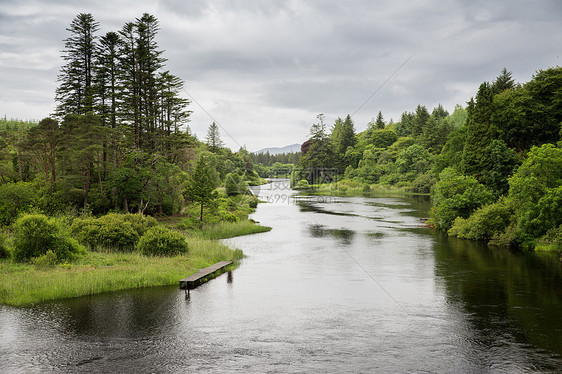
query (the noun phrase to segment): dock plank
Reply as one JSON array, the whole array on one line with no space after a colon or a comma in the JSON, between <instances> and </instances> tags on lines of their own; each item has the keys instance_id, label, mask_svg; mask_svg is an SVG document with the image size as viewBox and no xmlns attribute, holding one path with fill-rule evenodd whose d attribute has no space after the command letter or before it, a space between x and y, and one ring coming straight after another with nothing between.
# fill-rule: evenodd
<instances>
[{"instance_id":1,"label":"dock plank","mask_svg":"<svg viewBox=\"0 0 562 374\"><path fill-rule=\"evenodd\" d=\"M201 279L216 272L233 263L233 261L220 261L220 262L200 270L198 272L180 280L179 279L180 288L184 289L185 288L189 289L194 288Z\"/></svg>"}]
</instances>

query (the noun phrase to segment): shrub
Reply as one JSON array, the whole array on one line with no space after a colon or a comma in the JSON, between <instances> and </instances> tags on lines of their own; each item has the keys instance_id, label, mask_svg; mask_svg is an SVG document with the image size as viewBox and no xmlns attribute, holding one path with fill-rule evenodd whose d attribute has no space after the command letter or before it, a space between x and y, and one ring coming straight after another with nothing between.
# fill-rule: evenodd
<instances>
[{"instance_id":1,"label":"shrub","mask_svg":"<svg viewBox=\"0 0 562 374\"><path fill-rule=\"evenodd\" d=\"M230 212L224 211L220 211L218 215L219 222L235 222L239 221L239 218L234 214Z\"/></svg>"},{"instance_id":2,"label":"shrub","mask_svg":"<svg viewBox=\"0 0 562 374\"><path fill-rule=\"evenodd\" d=\"M174 255L188 252L188 245L183 235L179 233L166 228L162 226L156 226L147 231L141 238L138 244L138 248L140 252L146 255L155 255L159 256Z\"/></svg>"},{"instance_id":3,"label":"shrub","mask_svg":"<svg viewBox=\"0 0 562 374\"><path fill-rule=\"evenodd\" d=\"M502 247L514 247L518 246L519 236L517 226L515 223L507 227L504 232L498 233L492 236L492 237L488 243L490 245L494 245Z\"/></svg>"},{"instance_id":4,"label":"shrub","mask_svg":"<svg viewBox=\"0 0 562 374\"><path fill-rule=\"evenodd\" d=\"M240 176L236 173L228 173L225 178L225 191L228 196L234 196L247 193L247 189L244 182Z\"/></svg>"},{"instance_id":5,"label":"shrub","mask_svg":"<svg viewBox=\"0 0 562 374\"><path fill-rule=\"evenodd\" d=\"M413 180L412 185L412 191L416 193L430 193L431 189L436 182L435 178L428 174L420 174Z\"/></svg>"},{"instance_id":6,"label":"shrub","mask_svg":"<svg viewBox=\"0 0 562 374\"><path fill-rule=\"evenodd\" d=\"M121 250L133 250L138 242L140 236L131 223L124 215L118 214L110 214L99 218L88 217L76 219L71 226L71 230L74 236L81 242L87 244L92 248L99 247Z\"/></svg>"},{"instance_id":7,"label":"shrub","mask_svg":"<svg viewBox=\"0 0 562 374\"><path fill-rule=\"evenodd\" d=\"M551 229L542 237L537 241L537 245L534 251L560 251L562 248L562 225Z\"/></svg>"},{"instance_id":8,"label":"shrub","mask_svg":"<svg viewBox=\"0 0 562 374\"><path fill-rule=\"evenodd\" d=\"M477 181L474 177L461 175L452 168L447 168L439 174L440 179L435 185L432 191L433 206L430 212L431 218L431 222L435 224L437 228L447 230L451 227L453 222L457 217L468 218L475 210L484 205L491 203L493 199L493 195L491 191Z\"/></svg>"},{"instance_id":9,"label":"shrub","mask_svg":"<svg viewBox=\"0 0 562 374\"><path fill-rule=\"evenodd\" d=\"M256 209L258 205L258 201L259 201L257 197L252 195L249 200L248 204L250 208L255 209Z\"/></svg>"},{"instance_id":10,"label":"shrub","mask_svg":"<svg viewBox=\"0 0 562 374\"><path fill-rule=\"evenodd\" d=\"M5 239L2 233L0 233L0 259L10 258L11 254L5 242Z\"/></svg>"},{"instance_id":11,"label":"shrub","mask_svg":"<svg viewBox=\"0 0 562 374\"><path fill-rule=\"evenodd\" d=\"M515 209L513 201L502 197L497 202L480 208L473 213L470 217L466 219L459 217L456 218L451 229L448 231L449 235L472 240L489 240L493 237L499 237L515 219Z\"/></svg>"},{"instance_id":12,"label":"shrub","mask_svg":"<svg viewBox=\"0 0 562 374\"><path fill-rule=\"evenodd\" d=\"M518 226L526 243L530 247L534 247L534 240L541 237L546 234L548 230L559 227L562 223L562 186L547 190L544 195L540 198L536 204L529 204L528 208L520 218Z\"/></svg>"},{"instance_id":13,"label":"shrub","mask_svg":"<svg viewBox=\"0 0 562 374\"><path fill-rule=\"evenodd\" d=\"M45 254L42 255L31 259L34 265L39 269L46 269L52 267L53 267L59 262L57 258L57 256L52 250L48 250Z\"/></svg>"},{"instance_id":14,"label":"shrub","mask_svg":"<svg viewBox=\"0 0 562 374\"><path fill-rule=\"evenodd\" d=\"M77 255L84 253L84 249L77 241L70 237L60 223L53 218L49 218L42 214L27 214L19 218L14 225L14 232L13 245L14 251L13 255L16 261L28 261L35 257L39 257L51 251L55 254L58 262L69 260L73 260Z\"/></svg>"},{"instance_id":15,"label":"shrub","mask_svg":"<svg viewBox=\"0 0 562 374\"><path fill-rule=\"evenodd\" d=\"M0 185L0 226L7 226L13 223L19 214L30 211L38 199L37 193L31 183L19 182L17 183L9 183Z\"/></svg>"},{"instance_id":16,"label":"shrub","mask_svg":"<svg viewBox=\"0 0 562 374\"><path fill-rule=\"evenodd\" d=\"M136 214L126 213L128 214L121 215L125 221L130 222L133 228L137 233L139 237L143 235L147 230L153 227L157 226L158 222L154 217L148 216L141 214ZM113 213L107 216L119 215Z\"/></svg>"},{"instance_id":17,"label":"shrub","mask_svg":"<svg viewBox=\"0 0 562 374\"><path fill-rule=\"evenodd\" d=\"M299 180L295 187L295 189L300 190L307 190L311 187L306 179L302 179L300 180Z\"/></svg>"}]
</instances>

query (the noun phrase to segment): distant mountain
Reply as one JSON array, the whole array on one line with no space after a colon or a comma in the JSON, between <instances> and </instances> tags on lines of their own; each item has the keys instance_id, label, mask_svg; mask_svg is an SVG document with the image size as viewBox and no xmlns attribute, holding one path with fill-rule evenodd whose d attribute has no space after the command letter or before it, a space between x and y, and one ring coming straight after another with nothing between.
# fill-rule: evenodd
<instances>
[{"instance_id":1,"label":"distant mountain","mask_svg":"<svg viewBox=\"0 0 562 374\"><path fill-rule=\"evenodd\" d=\"M272 155L286 153L293 153L300 152L301 144L294 144L283 147L279 148L279 147L264 148L254 152L252 152L256 154L269 152Z\"/></svg>"}]
</instances>

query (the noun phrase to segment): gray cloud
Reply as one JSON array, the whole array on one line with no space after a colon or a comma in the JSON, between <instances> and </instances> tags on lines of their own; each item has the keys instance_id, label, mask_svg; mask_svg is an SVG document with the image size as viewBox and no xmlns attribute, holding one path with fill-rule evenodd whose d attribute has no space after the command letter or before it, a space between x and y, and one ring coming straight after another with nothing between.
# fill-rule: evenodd
<instances>
[{"instance_id":1,"label":"gray cloud","mask_svg":"<svg viewBox=\"0 0 562 374\"><path fill-rule=\"evenodd\" d=\"M522 82L529 80L536 70L560 64L562 29L560 25L562 4L556 0L522 1L423 1L409 2L356 0L343 2L330 1L226 0L194 1L165 0L91 1L84 5L68 0L41 1L23 0L0 0L0 116L43 119L52 110L63 40L68 36L66 29L76 14L89 11L100 24L100 34L116 30L146 12L154 15L160 20L159 44L168 59L167 68L186 81L186 96L194 98L191 129L203 139L208 125L215 119L232 137L222 134L227 144L233 148L244 145L253 150L268 146L280 146L304 140L318 113L325 113L329 125L337 118L353 112L356 129L361 130L381 110L386 120L399 120L401 112L414 110L418 104L427 106L429 110L440 103L451 111L456 103L463 105L475 94L480 82L493 80L504 66L512 71L515 79ZM375 95L357 111L376 90Z\"/></svg>"}]
</instances>

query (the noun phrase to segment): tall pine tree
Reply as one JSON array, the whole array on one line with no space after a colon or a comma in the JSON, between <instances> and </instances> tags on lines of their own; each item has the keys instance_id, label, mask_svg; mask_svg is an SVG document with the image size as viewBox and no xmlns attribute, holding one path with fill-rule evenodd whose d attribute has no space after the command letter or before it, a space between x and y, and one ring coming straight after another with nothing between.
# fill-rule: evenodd
<instances>
[{"instance_id":1,"label":"tall pine tree","mask_svg":"<svg viewBox=\"0 0 562 374\"><path fill-rule=\"evenodd\" d=\"M95 92L93 83L94 71L94 62L97 45L95 34L99 28L99 23L95 21L92 15L88 13L80 13L75 18L67 29L72 35L65 40L65 47L62 58L67 62L61 69L58 79L60 84L56 91L56 100L58 103L56 110L57 115L62 116L69 114L84 114L94 110Z\"/></svg>"}]
</instances>

